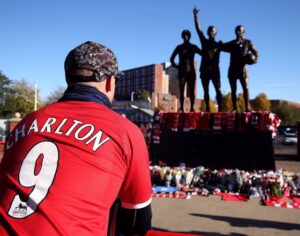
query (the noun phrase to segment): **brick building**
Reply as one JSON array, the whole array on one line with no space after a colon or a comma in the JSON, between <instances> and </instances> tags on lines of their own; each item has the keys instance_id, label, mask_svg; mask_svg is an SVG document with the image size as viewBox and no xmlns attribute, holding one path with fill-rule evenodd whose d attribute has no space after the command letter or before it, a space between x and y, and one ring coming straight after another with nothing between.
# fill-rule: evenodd
<instances>
[{"instance_id":1,"label":"brick building","mask_svg":"<svg viewBox=\"0 0 300 236\"><path fill-rule=\"evenodd\" d=\"M126 70L123 71L124 77L118 84L115 94L115 99L118 101L129 101L133 102L141 92L148 91L150 96L149 101L151 101L151 106L157 108L157 107L161 108L165 111L174 112L178 110L178 106L179 88L177 77L177 68L172 67L170 63L163 63L159 64L153 64L135 68ZM184 103L185 111L189 111L190 104L189 95L186 91L188 90L185 88L185 101ZM195 111L199 111L200 104L201 100L195 100Z\"/></svg>"}]
</instances>

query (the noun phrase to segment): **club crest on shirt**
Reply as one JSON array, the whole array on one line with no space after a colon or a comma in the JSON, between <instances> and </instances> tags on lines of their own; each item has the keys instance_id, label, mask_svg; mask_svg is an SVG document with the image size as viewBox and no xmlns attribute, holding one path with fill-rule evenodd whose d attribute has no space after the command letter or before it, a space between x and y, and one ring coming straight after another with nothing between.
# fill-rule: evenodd
<instances>
[{"instance_id":1,"label":"club crest on shirt","mask_svg":"<svg viewBox=\"0 0 300 236\"><path fill-rule=\"evenodd\" d=\"M15 208L12 213L13 213L13 216L17 217L21 217L26 216L27 212L27 210L28 206L26 202L20 202L22 203L18 203L20 204L16 207Z\"/></svg>"}]
</instances>

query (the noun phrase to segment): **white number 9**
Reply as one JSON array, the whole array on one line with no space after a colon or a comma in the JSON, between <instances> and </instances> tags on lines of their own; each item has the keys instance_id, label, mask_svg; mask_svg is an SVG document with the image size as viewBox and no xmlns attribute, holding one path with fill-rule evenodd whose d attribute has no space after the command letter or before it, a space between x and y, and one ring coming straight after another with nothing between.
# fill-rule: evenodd
<instances>
[{"instance_id":1,"label":"white number 9","mask_svg":"<svg viewBox=\"0 0 300 236\"><path fill-rule=\"evenodd\" d=\"M27 201L25 202L20 199L20 195L16 195L12 201L8 214L12 217L17 218L24 218L34 213L41 202L45 199L52 184L57 170L59 155L58 149L56 145L52 142L44 141L34 145L25 157L21 166L19 174L19 181L22 186L27 187L33 187L33 189L29 195ZM43 159L41 167L39 173L35 176L35 169L37 164L37 160L41 154L43 155Z\"/></svg>"}]
</instances>

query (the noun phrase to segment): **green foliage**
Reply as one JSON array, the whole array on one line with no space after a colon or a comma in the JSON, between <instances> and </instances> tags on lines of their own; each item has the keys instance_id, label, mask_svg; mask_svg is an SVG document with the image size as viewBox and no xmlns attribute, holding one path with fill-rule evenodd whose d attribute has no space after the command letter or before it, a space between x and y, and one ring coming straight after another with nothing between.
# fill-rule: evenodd
<instances>
[{"instance_id":1,"label":"green foliage","mask_svg":"<svg viewBox=\"0 0 300 236\"><path fill-rule=\"evenodd\" d=\"M11 100L7 101L10 106L12 111L15 112L20 112L22 117L34 111L34 96L35 92L34 91L34 87L27 82L27 81L23 79L19 81L15 81L11 88L12 93ZM38 108L40 108L42 104L38 102ZM37 100L40 101L40 99Z\"/></svg>"},{"instance_id":2,"label":"green foliage","mask_svg":"<svg viewBox=\"0 0 300 236\"><path fill-rule=\"evenodd\" d=\"M165 104L158 103L157 109L162 111L166 111L166 109L164 105Z\"/></svg>"},{"instance_id":3,"label":"green foliage","mask_svg":"<svg viewBox=\"0 0 300 236\"><path fill-rule=\"evenodd\" d=\"M257 95L254 100L251 101L252 109L258 111L270 111L271 107L271 103L268 99L267 95L265 93L261 93Z\"/></svg>"},{"instance_id":4,"label":"green foliage","mask_svg":"<svg viewBox=\"0 0 300 236\"><path fill-rule=\"evenodd\" d=\"M209 103L210 111L213 112L217 112L217 108L215 106L214 101L210 99ZM204 100L201 100L201 104L200 111L206 111L206 105Z\"/></svg>"},{"instance_id":5,"label":"green foliage","mask_svg":"<svg viewBox=\"0 0 300 236\"><path fill-rule=\"evenodd\" d=\"M230 92L228 93L222 97L222 110L225 112L231 112L233 108L231 98L231 94Z\"/></svg>"},{"instance_id":6,"label":"green foliage","mask_svg":"<svg viewBox=\"0 0 300 236\"><path fill-rule=\"evenodd\" d=\"M10 86L12 82L9 78L0 71L0 116L1 118L5 118L7 117L6 104L6 100L10 93Z\"/></svg>"},{"instance_id":7,"label":"green foliage","mask_svg":"<svg viewBox=\"0 0 300 236\"><path fill-rule=\"evenodd\" d=\"M240 113L245 111L245 103L243 95L243 93L239 93L241 94L238 94L237 101L237 112L238 112Z\"/></svg>"},{"instance_id":8,"label":"green foliage","mask_svg":"<svg viewBox=\"0 0 300 236\"><path fill-rule=\"evenodd\" d=\"M4 98L7 93L8 90L11 83L11 79L10 81L9 78L0 71L0 103L3 104L4 102Z\"/></svg>"},{"instance_id":9,"label":"green foliage","mask_svg":"<svg viewBox=\"0 0 300 236\"><path fill-rule=\"evenodd\" d=\"M151 95L149 91L147 90L143 90L143 91L138 93L137 95L137 99L140 100L148 100L149 97L151 97Z\"/></svg>"},{"instance_id":10,"label":"green foliage","mask_svg":"<svg viewBox=\"0 0 300 236\"><path fill-rule=\"evenodd\" d=\"M231 92L230 92L223 96L222 101L222 110L225 112L231 112L233 109L231 94ZM237 112L244 112L245 110L245 106L244 102L243 93L239 93L237 97Z\"/></svg>"},{"instance_id":11,"label":"green foliage","mask_svg":"<svg viewBox=\"0 0 300 236\"><path fill-rule=\"evenodd\" d=\"M278 115L282 122L281 121L281 125L289 125L293 126L297 124L298 121L300 121L300 108L299 108L294 105L292 105L287 102L283 102L276 105L273 105L271 109L272 112Z\"/></svg>"},{"instance_id":12,"label":"green foliage","mask_svg":"<svg viewBox=\"0 0 300 236\"><path fill-rule=\"evenodd\" d=\"M225 112L231 112L233 109L231 94L231 92L230 92L225 95L223 95L222 100L222 110ZM239 93L237 97L237 112L244 112L245 110L245 103L243 93ZM260 102L261 97L264 98L264 97L264 95L267 100L267 96L265 95L260 94L258 95L259 99L258 100L257 104L261 107L267 107L267 102L270 106L270 104L269 100L266 101L263 98ZM262 104L260 103L263 101L264 103ZM269 109L271 108L267 109L266 110L271 110ZM266 109L262 109L264 110Z\"/></svg>"},{"instance_id":13,"label":"green foliage","mask_svg":"<svg viewBox=\"0 0 300 236\"><path fill-rule=\"evenodd\" d=\"M34 86L30 85L27 81L23 79L19 81L11 81L5 76L1 72L0 76L1 92L1 97L0 114L1 118L11 118L15 112L19 112L22 117L34 111L34 96L35 92L34 90ZM37 101L38 108L42 107L41 98L40 100L38 95Z\"/></svg>"}]
</instances>

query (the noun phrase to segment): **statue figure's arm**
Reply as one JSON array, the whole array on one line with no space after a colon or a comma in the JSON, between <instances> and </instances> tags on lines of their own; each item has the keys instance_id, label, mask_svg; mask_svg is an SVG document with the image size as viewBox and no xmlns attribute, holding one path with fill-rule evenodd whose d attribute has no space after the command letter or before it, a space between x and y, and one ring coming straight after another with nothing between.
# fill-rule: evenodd
<instances>
[{"instance_id":1,"label":"statue figure's arm","mask_svg":"<svg viewBox=\"0 0 300 236\"><path fill-rule=\"evenodd\" d=\"M178 47L176 47L172 54L170 58L171 65L174 67L178 68L178 66L175 62L175 57L177 56L178 52Z\"/></svg>"},{"instance_id":2,"label":"statue figure's arm","mask_svg":"<svg viewBox=\"0 0 300 236\"><path fill-rule=\"evenodd\" d=\"M230 53L232 51L231 47L232 49L232 41L224 43L221 41L220 42L219 40L218 45L221 51Z\"/></svg>"},{"instance_id":3,"label":"statue figure's arm","mask_svg":"<svg viewBox=\"0 0 300 236\"><path fill-rule=\"evenodd\" d=\"M202 50L198 47L195 45L195 52L201 56L203 55Z\"/></svg>"},{"instance_id":4,"label":"statue figure's arm","mask_svg":"<svg viewBox=\"0 0 300 236\"><path fill-rule=\"evenodd\" d=\"M195 27L197 32L200 39L201 41L203 37L204 39L204 35L202 30L201 27L199 19L199 14L198 16L199 9L197 9L196 6L193 10L194 17Z\"/></svg>"},{"instance_id":5,"label":"statue figure's arm","mask_svg":"<svg viewBox=\"0 0 300 236\"><path fill-rule=\"evenodd\" d=\"M254 45L250 40L249 42L249 51L255 56L256 60L255 61L259 60L258 59L258 52Z\"/></svg>"}]
</instances>

